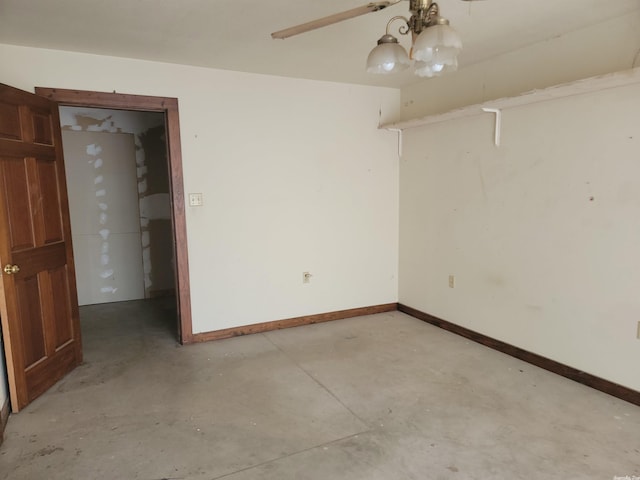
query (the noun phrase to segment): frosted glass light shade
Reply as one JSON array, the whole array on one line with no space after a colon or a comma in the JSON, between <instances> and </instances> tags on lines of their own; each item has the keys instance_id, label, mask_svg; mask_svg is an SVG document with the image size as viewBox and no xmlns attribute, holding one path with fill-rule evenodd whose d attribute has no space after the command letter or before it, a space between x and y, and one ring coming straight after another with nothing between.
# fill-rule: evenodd
<instances>
[{"instance_id":1,"label":"frosted glass light shade","mask_svg":"<svg viewBox=\"0 0 640 480\"><path fill-rule=\"evenodd\" d=\"M408 68L410 63L406 50L396 42L379 43L370 53L367 59L367 72L377 74L390 74L399 72Z\"/></svg>"},{"instance_id":2,"label":"frosted glass light shade","mask_svg":"<svg viewBox=\"0 0 640 480\"><path fill-rule=\"evenodd\" d=\"M413 49L413 58L417 61L415 72L418 76L427 77L437 76L457 69L457 56L462 48L462 43L460 38L456 31L447 24L436 24L436 25L426 28L416 39Z\"/></svg>"},{"instance_id":3,"label":"frosted glass light shade","mask_svg":"<svg viewBox=\"0 0 640 480\"><path fill-rule=\"evenodd\" d=\"M416 61L415 66L414 73L421 77L433 77L456 71L458 66L457 59L454 59L454 61L450 63L446 64L440 63L434 63L434 64L426 62Z\"/></svg>"}]
</instances>

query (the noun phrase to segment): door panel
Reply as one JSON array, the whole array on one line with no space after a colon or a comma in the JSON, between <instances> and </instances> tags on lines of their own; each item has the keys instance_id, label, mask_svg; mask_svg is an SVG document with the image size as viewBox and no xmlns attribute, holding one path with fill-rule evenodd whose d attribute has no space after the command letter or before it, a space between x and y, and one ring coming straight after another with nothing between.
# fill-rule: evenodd
<instances>
[{"instance_id":1,"label":"door panel","mask_svg":"<svg viewBox=\"0 0 640 480\"><path fill-rule=\"evenodd\" d=\"M16 288L18 295L18 307L21 320L24 346L24 367L28 368L42 359L45 355L45 341L43 320L39 297L39 284L37 276L30 276L16 281Z\"/></svg>"},{"instance_id":2,"label":"door panel","mask_svg":"<svg viewBox=\"0 0 640 480\"><path fill-rule=\"evenodd\" d=\"M30 110L33 132L33 142L39 144L54 145L52 120L49 109L39 109L31 108Z\"/></svg>"},{"instance_id":3,"label":"door panel","mask_svg":"<svg viewBox=\"0 0 640 480\"><path fill-rule=\"evenodd\" d=\"M8 139L17 140L21 139L21 133L19 115L19 109L17 105L5 104L0 104L0 138L4 138Z\"/></svg>"},{"instance_id":4,"label":"door panel","mask_svg":"<svg viewBox=\"0 0 640 480\"><path fill-rule=\"evenodd\" d=\"M38 161L36 165L36 173L40 195L38 208L42 208L43 214L40 218L43 220L42 229L40 235L36 235L39 244L47 244L59 242L64 240L62 225L60 199L58 188L58 180L56 170L56 163L47 161Z\"/></svg>"},{"instance_id":5,"label":"door panel","mask_svg":"<svg viewBox=\"0 0 640 480\"><path fill-rule=\"evenodd\" d=\"M29 211L29 193L26 168L24 160L20 158L12 158L6 157L1 159L2 167L3 188L8 218L9 228L9 234L10 250L17 251L35 247L31 222L26 220L23 212Z\"/></svg>"},{"instance_id":6,"label":"door panel","mask_svg":"<svg viewBox=\"0 0 640 480\"><path fill-rule=\"evenodd\" d=\"M61 140L57 106L43 98L0 84L0 185L4 191L0 195L0 267L18 266L14 271L0 270L0 310L13 412L17 411L41 394L82 361L75 276Z\"/></svg>"},{"instance_id":7,"label":"door panel","mask_svg":"<svg viewBox=\"0 0 640 480\"><path fill-rule=\"evenodd\" d=\"M71 309L68 302L58 302L57 306L53 313L55 317L53 321L55 328L55 341L53 347L57 350L73 340L73 332L72 325L66 319L71 316ZM63 266L56 269L51 269L51 280L52 294L53 298L65 299L69 297L69 291L67 283L67 267Z\"/></svg>"}]
</instances>

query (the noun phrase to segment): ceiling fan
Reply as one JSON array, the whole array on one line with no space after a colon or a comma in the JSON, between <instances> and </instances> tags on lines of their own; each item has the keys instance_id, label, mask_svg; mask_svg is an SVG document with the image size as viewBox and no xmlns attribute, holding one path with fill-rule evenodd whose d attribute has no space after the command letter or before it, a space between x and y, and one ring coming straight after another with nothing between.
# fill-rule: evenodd
<instances>
[{"instance_id":1,"label":"ceiling fan","mask_svg":"<svg viewBox=\"0 0 640 480\"><path fill-rule=\"evenodd\" d=\"M396 16L390 19L387 25L386 32L378 41L378 45L371 51L367 60L367 69L368 73L383 74L396 73L409 67L411 60L415 60L415 72L418 76L427 77L437 76L457 69L457 56L462 48L462 42L456 31L450 26L448 20L440 16L439 4L432 0L409 0L410 18ZM404 0L370 2L365 5L271 33L273 39L283 39L366 14L379 11L399 3ZM405 23L399 27L399 33L403 35L412 34L412 46L409 54L400 46L397 38L389 34L390 25L398 19ZM462 0L468 2L477 0Z\"/></svg>"}]
</instances>

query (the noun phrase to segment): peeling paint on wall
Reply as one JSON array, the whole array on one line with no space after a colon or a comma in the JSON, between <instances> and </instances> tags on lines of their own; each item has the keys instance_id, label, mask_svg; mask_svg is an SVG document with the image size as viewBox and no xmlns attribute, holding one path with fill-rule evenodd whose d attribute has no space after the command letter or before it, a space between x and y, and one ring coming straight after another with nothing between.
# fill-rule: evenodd
<instances>
[{"instance_id":1,"label":"peeling paint on wall","mask_svg":"<svg viewBox=\"0 0 640 480\"><path fill-rule=\"evenodd\" d=\"M164 117L161 113L147 112L131 112L112 110L71 107L60 107L62 130L120 133L129 133L134 134L136 170L140 217L142 258L144 275L144 291L147 298L170 292L174 293L174 271L170 192L164 124ZM108 206L104 199L108 194L105 176L99 173L103 165L103 159L98 158L90 161L96 170L94 181L96 188L95 194L101 212L98 218L99 225L108 225L109 218L107 214ZM102 252L100 258L100 264L104 266L109 264L110 256L107 233L103 238ZM99 145L94 144L87 146L87 153L95 157L101 154L102 149Z\"/></svg>"},{"instance_id":2,"label":"peeling paint on wall","mask_svg":"<svg viewBox=\"0 0 640 480\"><path fill-rule=\"evenodd\" d=\"M67 179L70 213L78 290L78 300L80 305L139 299L145 298L139 221L134 136L130 134L113 134L102 132L65 131L63 133L63 145L66 158L65 175Z\"/></svg>"},{"instance_id":3,"label":"peeling paint on wall","mask_svg":"<svg viewBox=\"0 0 640 480\"><path fill-rule=\"evenodd\" d=\"M113 278L114 273L114 269L107 269L110 262L110 257L104 252L100 258L100 265L106 268L98 274L104 280L108 280ZM96 157L101 154L103 150L101 146L96 144L91 144L86 147L86 153L90 156ZM110 233L108 229L103 229L98 232L103 239L102 251L108 250L108 245L107 240ZM105 285L99 290L103 293L115 293L118 289L110 285ZM96 158L93 162L93 165L96 170L102 169L104 163L102 158ZM104 211L99 214L99 225L106 225L108 219L107 215ZM95 191L95 198L106 197L106 189L100 188ZM104 182L104 175L98 174L94 179L94 185L98 186ZM106 203L99 201L99 208L104 205L106 211Z\"/></svg>"},{"instance_id":4,"label":"peeling paint on wall","mask_svg":"<svg viewBox=\"0 0 640 480\"><path fill-rule=\"evenodd\" d=\"M95 156L99 155L102 151L101 147L94 144L90 144L92 145L88 145L86 151L88 155Z\"/></svg>"}]
</instances>

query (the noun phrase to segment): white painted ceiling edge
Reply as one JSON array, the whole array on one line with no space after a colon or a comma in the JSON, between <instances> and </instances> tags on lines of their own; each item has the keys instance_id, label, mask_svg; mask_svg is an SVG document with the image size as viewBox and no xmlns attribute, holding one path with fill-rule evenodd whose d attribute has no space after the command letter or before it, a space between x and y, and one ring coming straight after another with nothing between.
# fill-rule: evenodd
<instances>
[{"instance_id":1,"label":"white painted ceiling edge","mask_svg":"<svg viewBox=\"0 0 640 480\"><path fill-rule=\"evenodd\" d=\"M428 80L420 79L409 72L397 75L370 75L365 72L366 57L384 31L387 21L394 15L408 15L408 2L403 1L393 7L284 40L271 40L270 32L365 4L367 0L274 0L248 3L235 0L182 0L178 1L82 0L0 0L0 43L114 56L290 77L397 88ZM594 0L490 0L479 2L465 2L458 0L439 0L441 12L459 32L465 48L459 58L461 68L613 18L628 14L640 8L640 0L617 0L613 3ZM401 42L407 47L409 38L401 37Z\"/></svg>"}]
</instances>

